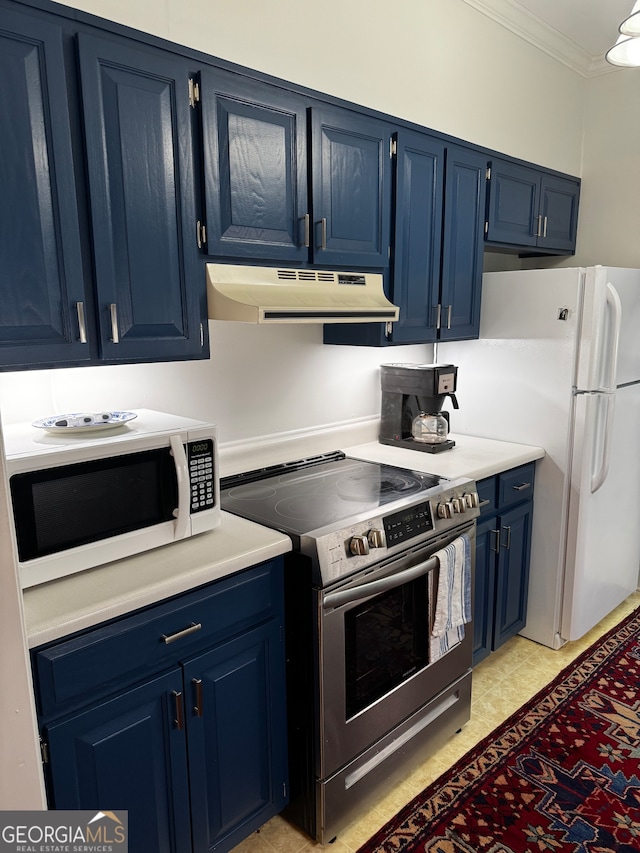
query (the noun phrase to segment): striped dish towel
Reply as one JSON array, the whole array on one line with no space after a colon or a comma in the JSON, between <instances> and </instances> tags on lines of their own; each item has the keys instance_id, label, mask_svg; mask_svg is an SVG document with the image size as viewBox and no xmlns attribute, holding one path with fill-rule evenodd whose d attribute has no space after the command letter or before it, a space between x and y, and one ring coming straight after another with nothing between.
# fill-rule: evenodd
<instances>
[{"instance_id":1,"label":"striped dish towel","mask_svg":"<svg viewBox=\"0 0 640 853\"><path fill-rule=\"evenodd\" d=\"M431 572L432 577L437 575L435 598L435 605L430 637L430 662L434 662L448 652L464 638L465 633L464 624L471 621L471 546L469 538L466 533L435 554L440 564L438 572Z\"/></svg>"}]
</instances>

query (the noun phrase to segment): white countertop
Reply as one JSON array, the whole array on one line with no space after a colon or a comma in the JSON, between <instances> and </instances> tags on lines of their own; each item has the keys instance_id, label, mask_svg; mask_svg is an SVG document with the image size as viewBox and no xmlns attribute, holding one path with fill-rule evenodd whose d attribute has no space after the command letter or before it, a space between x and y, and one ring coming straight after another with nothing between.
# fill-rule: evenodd
<instances>
[{"instance_id":1,"label":"white countertop","mask_svg":"<svg viewBox=\"0 0 640 853\"><path fill-rule=\"evenodd\" d=\"M544 448L457 434L450 434L449 438L455 441L455 448L438 453L432 453L396 447L373 442L342 448L347 455L370 461L383 463L452 478L466 476L476 481L541 458L545 455Z\"/></svg>"},{"instance_id":2,"label":"white countertop","mask_svg":"<svg viewBox=\"0 0 640 853\"><path fill-rule=\"evenodd\" d=\"M122 615L137 609L181 593L291 551L291 540L285 535L222 511L220 527L189 539L27 589L23 593L25 621L28 643L31 648Z\"/></svg>"}]
</instances>

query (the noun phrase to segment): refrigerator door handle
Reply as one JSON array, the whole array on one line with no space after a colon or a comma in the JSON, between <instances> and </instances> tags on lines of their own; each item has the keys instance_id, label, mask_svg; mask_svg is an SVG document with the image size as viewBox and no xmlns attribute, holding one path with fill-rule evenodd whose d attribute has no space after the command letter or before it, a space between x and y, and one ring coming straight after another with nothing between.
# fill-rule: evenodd
<instances>
[{"instance_id":1,"label":"refrigerator door handle","mask_svg":"<svg viewBox=\"0 0 640 853\"><path fill-rule=\"evenodd\" d=\"M606 284L606 304L610 313L611 321L611 334L605 367L607 372L606 385L602 390L610 393L614 392L616 388L617 370L617 364L622 315L622 308L619 295L615 288L609 283Z\"/></svg>"},{"instance_id":2,"label":"refrigerator door handle","mask_svg":"<svg viewBox=\"0 0 640 853\"><path fill-rule=\"evenodd\" d=\"M615 394L607 394L602 396L606 401L607 409L604 436L602 442L602 450L600 458L600 463L597 470L592 474L591 483L591 493L593 494L599 490L606 480L608 475L610 463L615 408Z\"/></svg>"}]
</instances>

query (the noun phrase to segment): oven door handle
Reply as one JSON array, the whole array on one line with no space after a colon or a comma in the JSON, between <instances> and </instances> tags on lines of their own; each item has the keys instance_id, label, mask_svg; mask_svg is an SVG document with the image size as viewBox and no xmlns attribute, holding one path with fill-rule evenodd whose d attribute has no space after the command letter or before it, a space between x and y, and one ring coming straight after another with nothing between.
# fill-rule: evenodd
<instances>
[{"instance_id":1,"label":"oven door handle","mask_svg":"<svg viewBox=\"0 0 640 853\"><path fill-rule=\"evenodd\" d=\"M410 581L414 580L438 567L439 561L435 555L426 560L412 567L363 584L352 588L326 593L323 598L323 608L328 609L352 602L367 598L373 595L388 591Z\"/></svg>"}]
</instances>

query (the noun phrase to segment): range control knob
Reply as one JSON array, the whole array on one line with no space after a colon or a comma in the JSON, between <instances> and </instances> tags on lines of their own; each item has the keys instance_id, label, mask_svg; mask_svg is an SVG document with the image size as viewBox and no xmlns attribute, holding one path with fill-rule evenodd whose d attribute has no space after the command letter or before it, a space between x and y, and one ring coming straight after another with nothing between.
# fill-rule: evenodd
<instances>
[{"instance_id":1,"label":"range control knob","mask_svg":"<svg viewBox=\"0 0 640 853\"><path fill-rule=\"evenodd\" d=\"M478 508L479 504L479 498L477 492L470 493L466 493L462 496L467 508Z\"/></svg>"},{"instance_id":2,"label":"range control knob","mask_svg":"<svg viewBox=\"0 0 640 853\"><path fill-rule=\"evenodd\" d=\"M363 535L354 535L349 542L349 549L352 555L357 556L366 556L369 552L369 542L367 536Z\"/></svg>"},{"instance_id":3,"label":"range control knob","mask_svg":"<svg viewBox=\"0 0 640 853\"><path fill-rule=\"evenodd\" d=\"M451 500L453 508L454 513L462 513L466 512L467 507L465 503L463 498L456 497Z\"/></svg>"},{"instance_id":4,"label":"range control knob","mask_svg":"<svg viewBox=\"0 0 640 853\"><path fill-rule=\"evenodd\" d=\"M437 514L439 518L448 519L453 517L454 510L452 502L444 502L437 505Z\"/></svg>"},{"instance_id":5,"label":"range control knob","mask_svg":"<svg viewBox=\"0 0 640 853\"><path fill-rule=\"evenodd\" d=\"M384 532L382 529L376 529L374 528L369 531L367 535L368 543L371 548L385 548L386 542Z\"/></svg>"}]
</instances>

